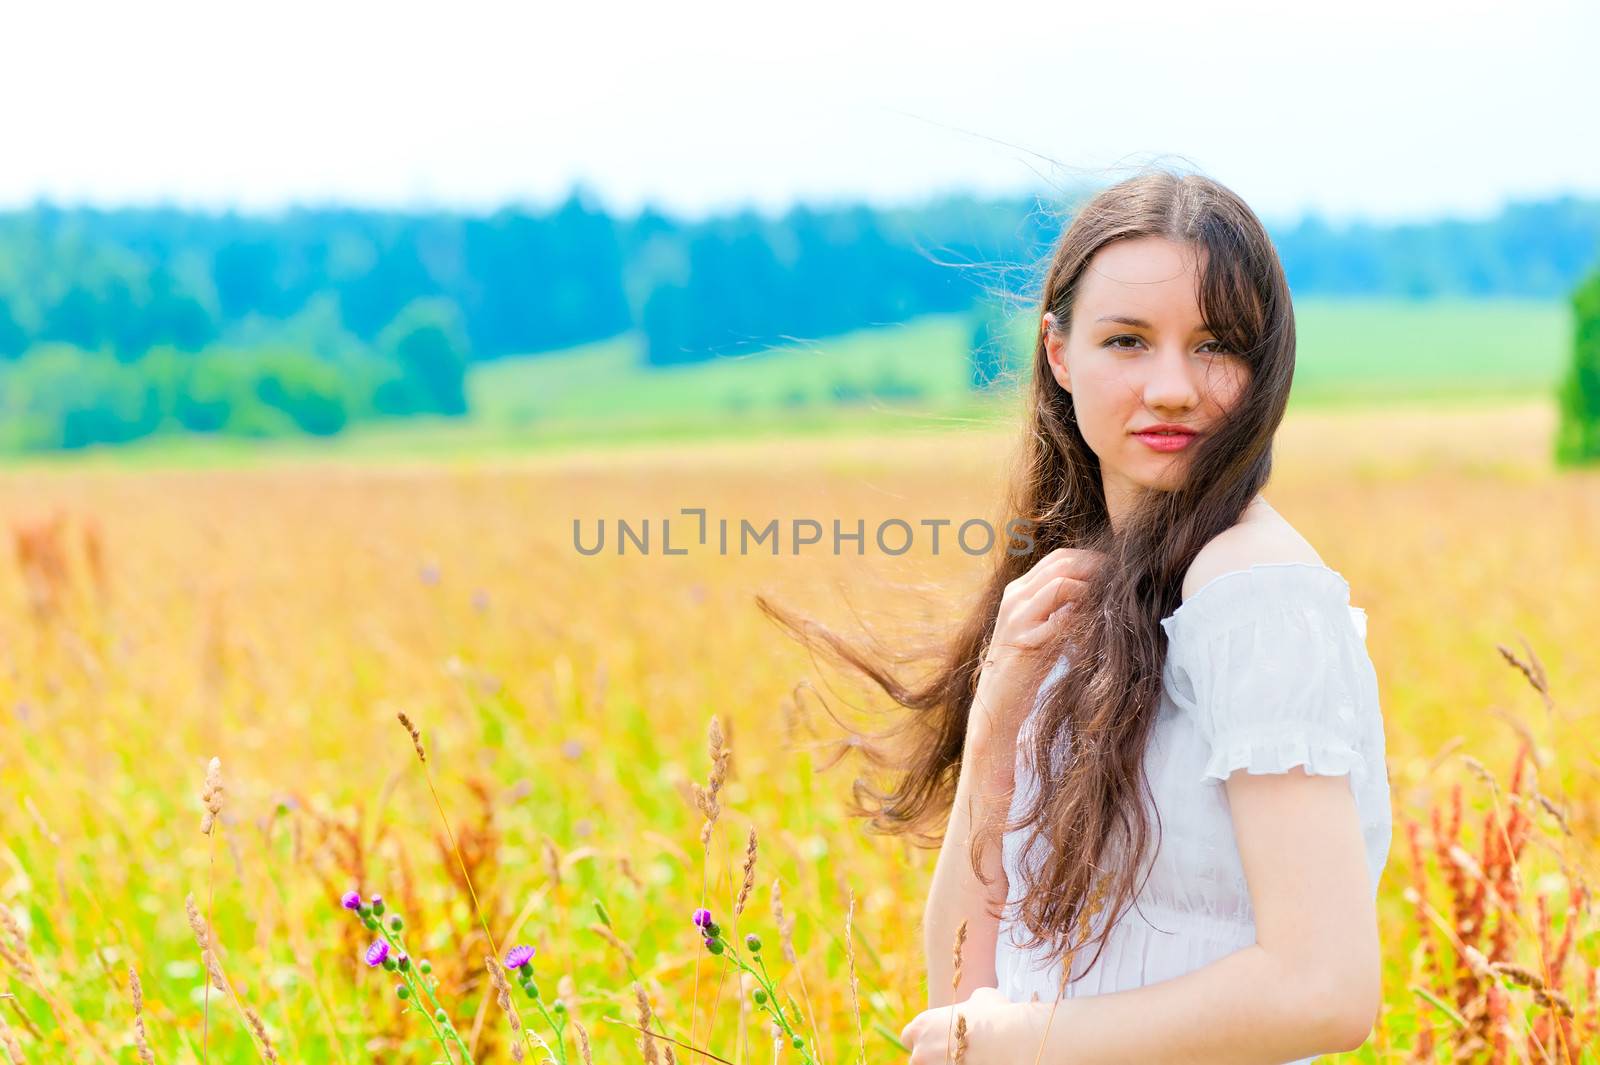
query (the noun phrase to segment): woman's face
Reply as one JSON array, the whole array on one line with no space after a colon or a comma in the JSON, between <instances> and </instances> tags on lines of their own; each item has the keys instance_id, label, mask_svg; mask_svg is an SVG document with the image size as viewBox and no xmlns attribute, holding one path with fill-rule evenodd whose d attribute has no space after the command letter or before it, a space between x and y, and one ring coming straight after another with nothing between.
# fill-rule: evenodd
<instances>
[{"instance_id":1,"label":"woman's face","mask_svg":"<svg viewBox=\"0 0 1600 1065\"><path fill-rule=\"evenodd\" d=\"M1080 431L1099 459L1108 507L1114 520L1142 489L1171 490L1181 485L1198 438L1216 425L1243 393L1250 371L1242 356L1226 351L1203 324L1198 302L1198 248L1159 237L1124 238L1102 247L1088 262L1075 297L1068 334L1047 314L1046 343L1049 365L1059 385L1071 393ZM1192 436L1153 437L1140 432L1165 422L1191 430Z\"/></svg>"}]
</instances>

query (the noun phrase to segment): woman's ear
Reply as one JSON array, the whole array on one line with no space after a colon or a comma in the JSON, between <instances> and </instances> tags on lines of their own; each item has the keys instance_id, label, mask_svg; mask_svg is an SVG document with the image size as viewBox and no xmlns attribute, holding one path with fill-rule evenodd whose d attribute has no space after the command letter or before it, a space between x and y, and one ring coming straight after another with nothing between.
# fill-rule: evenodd
<instances>
[{"instance_id":1,"label":"woman's ear","mask_svg":"<svg viewBox=\"0 0 1600 1065\"><path fill-rule=\"evenodd\" d=\"M1070 375L1067 367L1066 352L1066 338L1060 335L1051 327L1054 323L1054 316L1047 312L1044 316L1041 327L1046 348L1047 359L1054 377L1063 390L1071 393Z\"/></svg>"}]
</instances>

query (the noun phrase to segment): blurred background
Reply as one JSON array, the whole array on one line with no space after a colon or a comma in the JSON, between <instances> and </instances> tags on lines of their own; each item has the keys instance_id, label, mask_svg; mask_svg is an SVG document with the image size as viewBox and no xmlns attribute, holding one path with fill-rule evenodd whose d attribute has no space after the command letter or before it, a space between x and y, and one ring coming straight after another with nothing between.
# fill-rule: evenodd
<instances>
[{"instance_id":1,"label":"blurred background","mask_svg":"<svg viewBox=\"0 0 1600 1065\"><path fill-rule=\"evenodd\" d=\"M1580 1061L1600 1048L1592 841L1600 830L1600 690L1593 631L1600 579L1600 161L1592 77L1600 8L1574 0L1094 5L543 5L161 3L27 5L0 15L0 521L0 1061L504 1061L515 1038L483 960L521 942L551 1014L518 991L528 1056L607 1061L640 1060L635 1024L734 1061L904 1061L895 1036L927 1003L921 916L935 852L867 832L848 808L856 758L823 708L876 731L885 693L810 656L759 614L757 591L889 653L960 624L991 562L956 550L789 549L788 523L994 520L1010 470L1045 258L1081 198L1151 162L1204 173L1238 191L1266 222L1292 285L1299 341L1294 388L1266 494L1350 584L1382 687L1396 836L1381 892L1385 1009L1357 1061ZM405 916L404 949L431 964L426 988L362 963L380 930L338 905L350 890ZM705 949L687 917L699 905L767 939L773 994ZM716 551L683 508L729 524L783 522L783 551ZM796 1025L774 1043L772 1002ZM624 551L623 521L649 545Z\"/></svg>"},{"instance_id":2,"label":"blurred background","mask_svg":"<svg viewBox=\"0 0 1600 1065\"><path fill-rule=\"evenodd\" d=\"M1580 49L1595 15L1578 4L1537 4L1512 20L1492 5L1370 5L1380 35L1351 13L1315 28L1316 48L1291 47L1270 6L1243 4L1202 15L1176 4L1132 31L1111 11L1014 7L911 46L910 9L819 9L801 21L709 6L689 12L584 13L469 5L445 22L348 5L288 10L271 24L204 6L93 10L90 42L72 4L12 14L14 39L35 41L0 76L13 110L0 198L0 447L16 455L129 446L140 456L274 450L439 453L690 435L925 424L928 416L1008 416L984 386L1026 359L1042 260L1080 196L1150 160L1199 169L1237 189L1266 220L1289 274L1302 330L1296 401L1552 397L1573 360L1575 300L1597 265L1599 145L1589 138ZM77 78L61 77L55 47L71 40Z\"/></svg>"}]
</instances>

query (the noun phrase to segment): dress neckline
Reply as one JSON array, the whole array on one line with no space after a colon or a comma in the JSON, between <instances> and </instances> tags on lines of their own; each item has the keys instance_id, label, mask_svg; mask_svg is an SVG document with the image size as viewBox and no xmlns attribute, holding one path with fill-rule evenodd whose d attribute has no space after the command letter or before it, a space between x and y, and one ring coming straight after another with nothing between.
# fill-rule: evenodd
<instances>
[{"instance_id":1,"label":"dress neckline","mask_svg":"<svg viewBox=\"0 0 1600 1065\"><path fill-rule=\"evenodd\" d=\"M1203 596L1208 591L1231 578L1247 576L1258 570L1272 568L1295 567L1327 574L1343 586L1348 596L1350 589L1348 582L1339 572L1324 564L1292 561L1290 562L1265 562L1252 564L1242 569L1231 570L1213 577L1182 602L1173 612L1161 620L1163 624L1176 618ZM1362 612L1362 608L1351 605L1351 610Z\"/></svg>"}]
</instances>

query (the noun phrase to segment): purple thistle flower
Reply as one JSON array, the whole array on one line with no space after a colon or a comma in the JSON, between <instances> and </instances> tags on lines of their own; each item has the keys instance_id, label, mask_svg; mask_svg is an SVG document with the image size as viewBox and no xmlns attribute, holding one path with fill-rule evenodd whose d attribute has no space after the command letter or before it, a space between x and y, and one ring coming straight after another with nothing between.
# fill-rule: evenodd
<instances>
[{"instance_id":1,"label":"purple thistle flower","mask_svg":"<svg viewBox=\"0 0 1600 1065\"><path fill-rule=\"evenodd\" d=\"M709 910L705 908L699 908L694 911L692 919L694 924L702 929L712 923L712 916Z\"/></svg>"},{"instance_id":2,"label":"purple thistle flower","mask_svg":"<svg viewBox=\"0 0 1600 1065\"><path fill-rule=\"evenodd\" d=\"M380 939L373 942L365 954L365 961L369 966L374 967L381 966L389 954L389 945L386 940Z\"/></svg>"},{"instance_id":3,"label":"purple thistle flower","mask_svg":"<svg viewBox=\"0 0 1600 1065\"><path fill-rule=\"evenodd\" d=\"M352 890L344 894L341 898L341 905L348 910L356 911L360 909L362 903L359 895L356 891Z\"/></svg>"},{"instance_id":4,"label":"purple thistle flower","mask_svg":"<svg viewBox=\"0 0 1600 1065\"><path fill-rule=\"evenodd\" d=\"M381 905L383 901L381 895L374 894L370 900L370 904L375 908Z\"/></svg>"},{"instance_id":5,"label":"purple thistle flower","mask_svg":"<svg viewBox=\"0 0 1600 1065\"><path fill-rule=\"evenodd\" d=\"M507 968L516 969L526 965L533 957L535 953L535 947L524 945L520 945L512 948L506 956L505 963Z\"/></svg>"}]
</instances>

